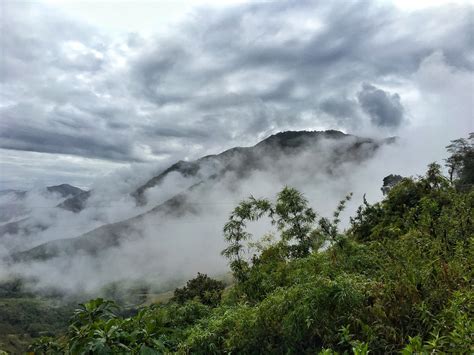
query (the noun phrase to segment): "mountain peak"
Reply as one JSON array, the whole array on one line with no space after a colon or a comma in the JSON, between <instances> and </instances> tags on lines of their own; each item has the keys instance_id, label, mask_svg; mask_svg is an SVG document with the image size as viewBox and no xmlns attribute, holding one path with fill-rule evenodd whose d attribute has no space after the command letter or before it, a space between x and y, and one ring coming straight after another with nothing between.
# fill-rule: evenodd
<instances>
[{"instance_id":1,"label":"mountain peak","mask_svg":"<svg viewBox=\"0 0 474 355\"><path fill-rule=\"evenodd\" d=\"M74 196L79 194L85 192L84 190L68 184L59 184L61 185L49 186L46 188L48 192L52 192L53 193L55 192L59 194L63 197L70 196Z\"/></svg>"},{"instance_id":2,"label":"mountain peak","mask_svg":"<svg viewBox=\"0 0 474 355\"><path fill-rule=\"evenodd\" d=\"M313 140L322 138L331 139L338 139L351 136L340 131L335 130L317 131L308 131L304 130L302 131L283 131L272 135L257 144L256 146L269 145L276 145L283 148L293 148L301 146L308 142L308 140Z\"/></svg>"},{"instance_id":3,"label":"mountain peak","mask_svg":"<svg viewBox=\"0 0 474 355\"><path fill-rule=\"evenodd\" d=\"M269 139L273 137L278 137L281 139L289 139L303 137L313 137L318 136L336 138L341 138L349 135L337 130L314 131L303 130L301 131L294 131L290 130L288 131L282 131L272 135L266 139Z\"/></svg>"}]
</instances>

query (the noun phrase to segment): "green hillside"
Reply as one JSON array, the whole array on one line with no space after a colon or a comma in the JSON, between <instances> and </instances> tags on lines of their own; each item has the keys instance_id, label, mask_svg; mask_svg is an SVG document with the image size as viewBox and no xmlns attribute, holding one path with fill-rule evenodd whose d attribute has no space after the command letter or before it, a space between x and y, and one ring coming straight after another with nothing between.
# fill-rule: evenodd
<instances>
[{"instance_id":1,"label":"green hillside","mask_svg":"<svg viewBox=\"0 0 474 355\"><path fill-rule=\"evenodd\" d=\"M229 259L235 282L227 288L202 274L177 291L169 303L145 306L132 316L120 316L116 305L111 301L96 299L84 304L75 311L65 336L58 338L40 338L30 348L37 353L124 353L147 354L179 353L186 354L268 354L309 354L424 353L474 353L474 196L472 172L473 145L469 144L450 152L458 157L447 161L451 178L443 177L439 164L430 164L424 176L401 179L389 187L384 186L385 200L372 205L365 201L351 220L351 227L342 233L338 228L339 216L350 196L343 200L331 219L318 217L301 193L286 186L273 200L249 198L236 207L224 229L224 236L229 245L222 253ZM250 222L265 218L269 218L278 230L277 235L267 235L257 243L253 242L246 228Z\"/></svg>"}]
</instances>

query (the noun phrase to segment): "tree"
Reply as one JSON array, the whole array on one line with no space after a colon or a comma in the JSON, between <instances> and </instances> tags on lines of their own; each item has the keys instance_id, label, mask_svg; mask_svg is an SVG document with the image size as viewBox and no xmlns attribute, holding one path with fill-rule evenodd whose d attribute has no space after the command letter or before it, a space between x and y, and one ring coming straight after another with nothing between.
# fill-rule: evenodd
<instances>
[{"instance_id":1,"label":"tree","mask_svg":"<svg viewBox=\"0 0 474 355\"><path fill-rule=\"evenodd\" d=\"M198 273L197 277L188 281L185 287L175 289L172 301L182 304L187 301L196 299L203 304L210 306L216 306L220 302L221 296L225 286L223 282L211 278L204 274Z\"/></svg>"},{"instance_id":2,"label":"tree","mask_svg":"<svg viewBox=\"0 0 474 355\"><path fill-rule=\"evenodd\" d=\"M308 255L312 249L312 240L311 231L317 214L308 206L308 202L304 197L302 193L292 188L285 187L277 196L277 200L274 209L274 221L281 232L281 238L285 243L289 243L294 240L294 244L288 246L290 256L295 257L304 257Z\"/></svg>"},{"instance_id":3,"label":"tree","mask_svg":"<svg viewBox=\"0 0 474 355\"><path fill-rule=\"evenodd\" d=\"M343 241L345 240L345 236L340 233L339 234L338 225L340 221L340 216L341 212L345 209L346 203L351 199L353 194L349 193L344 199L340 201L336 209L333 214L333 219L332 221L327 218L321 218L318 223L319 225L319 230L315 231L318 234L322 234L325 240L327 240L336 245L342 248ZM364 198L365 201L365 195Z\"/></svg>"},{"instance_id":4,"label":"tree","mask_svg":"<svg viewBox=\"0 0 474 355\"><path fill-rule=\"evenodd\" d=\"M451 154L445 161L448 168L449 180L453 183L456 179L458 185L470 185L474 184L474 133L470 133L468 139L461 138L451 141L451 144L446 147L447 151Z\"/></svg>"},{"instance_id":5,"label":"tree","mask_svg":"<svg viewBox=\"0 0 474 355\"><path fill-rule=\"evenodd\" d=\"M276 202L272 203L266 199L256 199L252 196L247 200L242 201L234 210L224 228L224 238L230 245L222 251L222 254L231 260L230 265L235 277L239 280L244 280L250 264L243 257L243 252L245 249L243 242L252 238L252 235L245 230L247 221L255 221L266 215L271 219L272 224L276 225L281 234L281 239L280 246L285 249L288 257L303 257L308 255L313 247L311 230L317 214L308 206L308 202L300 192L293 188L285 187L277 196Z\"/></svg>"},{"instance_id":6,"label":"tree","mask_svg":"<svg viewBox=\"0 0 474 355\"><path fill-rule=\"evenodd\" d=\"M386 196L392 188L400 182L403 178L401 175L394 174L390 174L383 179L383 185L381 189L382 192L384 196Z\"/></svg>"},{"instance_id":7,"label":"tree","mask_svg":"<svg viewBox=\"0 0 474 355\"><path fill-rule=\"evenodd\" d=\"M254 221L260 218L266 213L273 215L272 205L267 199L255 199L252 195L248 200L242 201L233 211L230 216L229 220L224 227L224 239L229 243L228 247L223 250L221 254L230 260L230 265L235 277L239 280L245 279L248 266L248 262L245 261L243 253L245 241L251 239L252 235L245 230L248 221Z\"/></svg>"},{"instance_id":8,"label":"tree","mask_svg":"<svg viewBox=\"0 0 474 355\"><path fill-rule=\"evenodd\" d=\"M238 281L246 281L251 265L244 257L244 251L249 251L254 243L243 244L252 238L251 234L246 231L246 222L255 221L266 215L270 218L272 224L276 225L281 237L274 247L279 249L274 255L283 256L288 259L303 258L309 255L313 251L318 250L325 241L342 246L343 237L339 232L337 226L340 221L340 213L344 210L346 202L351 199L352 193L347 195L339 204L331 220L327 218L320 218L318 225L315 224L317 215L309 205L307 200L302 193L293 188L287 187L278 193L276 201L273 203L266 199L256 199L252 196L248 199L241 202L234 210L224 228L224 236L229 245L221 253L230 260L230 267ZM259 258L255 255L251 259L253 263Z\"/></svg>"},{"instance_id":9,"label":"tree","mask_svg":"<svg viewBox=\"0 0 474 355\"><path fill-rule=\"evenodd\" d=\"M425 175L425 178L421 180L425 182L426 182L431 189L439 189L440 187L444 187L447 185L447 181L446 177L443 176L441 172L441 167L438 163L434 162L428 165L428 169Z\"/></svg>"}]
</instances>

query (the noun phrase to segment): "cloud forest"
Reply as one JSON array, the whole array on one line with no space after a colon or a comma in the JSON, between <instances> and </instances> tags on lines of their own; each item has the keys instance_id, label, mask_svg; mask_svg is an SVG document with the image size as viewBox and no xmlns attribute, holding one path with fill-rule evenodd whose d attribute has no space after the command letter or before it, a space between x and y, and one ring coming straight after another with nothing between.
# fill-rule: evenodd
<instances>
[{"instance_id":1,"label":"cloud forest","mask_svg":"<svg viewBox=\"0 0 474 355\"><path fill-rule=\"evenodd\" d=\"M41 0L30 2L3 0L0 9L0 302L0 354L470 354L474 352L474 188L474 85L473 4L470 0L257 1L247 0L111 1Z\"/></svg>"}]
</instances>

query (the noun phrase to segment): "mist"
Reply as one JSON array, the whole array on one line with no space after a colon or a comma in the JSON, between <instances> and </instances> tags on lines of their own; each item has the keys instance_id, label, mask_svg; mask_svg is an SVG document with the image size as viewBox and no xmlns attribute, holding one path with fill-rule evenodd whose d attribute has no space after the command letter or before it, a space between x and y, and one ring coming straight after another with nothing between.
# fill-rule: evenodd
<instances>
[{"instance_id":1,"label":"mist","mask_svg":"<svg viewBox=\"0 0 474 355\"><path fill-rule=\"evenodd\" d=\"M218 179L209 179L215 171L214 166L205 166L199 175L187 178L177 172L170 173L161 184L146 190L146 205L139 206L130 194L156 172L147 168L141 170L149 175L145 178L137 169L121 170L95 183L85 209L78 214L55 207L58 200L51 197L40 199L35 194L26 199L31 220L39 221L48 228L28 235L3 236L2 241L4 248L16 241L14 250L25 250L48 241L73 238L104 225L125 220L146 213L125 230L119 243L93 254L79 250L72 254L59 255L51 259L26 261L2 265L0 279L5 280L14 276L29 280L26 288L38 291L53 289L68 295L96 294L108 284L141 281L160 290L170 284L179 285L200 271L219 278L228 272L227 261L219 254L225 246L222 229L232 210L241 200L250 196L274 199L277 193L285 186L295 187L303 193L319 216L330 217L340 200L351 191L354 195L343 214L340 229L349 227L349 219L361 203L364 195L371 204L382 199L381 187L383 178L392 173L408 176L423 174L426 165L432 161L440 161L445 157L444 142L421 149L429 139L414 128L411 134L400 138L393 143L380 146L372 155L367 152L368 158L357 162L348 160L334 165L335 149L354 142L354 138L324 140L315 146L308 146L296 155L286 156L281 152L279 160L263 157L263 168L251 171L243 176L238 172L230 171ZM177 215L147 212L174 196L183 192L187 194L186 209ZM269 232L275 232L269 221L262 218L261 222L250 224L249 229L256 240ZM424 134L432 134L431 130L423 129ZM426 153L413 155L413 151Z\"/></svg>"},{"instance_id":2,"label":"mist","mask_svg":"<svg viewBox=\"0 0 474 355\"><path fill-rule=\"evenodd\" d=\"M404 102L407 112L425 119L407 119L404 125L397 130L398 138L394 143L382 145L367 159L358 162L346 161L334 165L334 149L352 140L326 140L315 146L311 146L290 157L281 154L279 159L262 157L264 167L243 175L231 171L219 179L211 179L219 168L219 162L212 161L201 168L197 176L186 177L176 172L169 173L160 184L145 190L146 205L138 205L131 194L135 189L164 170L166 165L141 164L121 169L98 180L91 186L92 193L86 204L86 208L78 214L55 207L61 200L59 196L40 193L35 189L21 200L22 215L28 215L30 220L47 228L31 233L2 236L0 249L4 257L13 251L25 250L49 241L77 237L98 227L117 222L145 213L176 195L187 191L187 210L178 216L151 213L132 225L132 232L117 245L101 251L96 255L79 252L46 260L2 265L0 277L3 281L15 275L32 281L27 286L35 290L54 288L68 294L83 292L93 294L109 283L142 280L159 288L172 282L182 283L200 271L218 277L228 272L227 262L219 253L225 246L222 229L233 208L243 199L251 195L273 199L284 186L292 186L303 192L312 207L322 216L330 216L341 199L351 191L354 195L342 215L341 229L349 227L349 219L361 203L364 195L371 204L383 198L380 188L384 177L390 174L415 176L424 174L426 166L434 160L442 164L447 155L445 149L450 140L466 136L472 127L470 111L459 111L459 107L466 104L470 97L464 94L466 89L474 89L471 78L448 66L438 54L424 62L415 76L420 79L420 86L425 85L425 72L433 66L445 74L444 80L449 86L436 86L428 92L419 90L417 99L430 100L430 109L420 109L414 100ZM268 220L249 226L256 239L273 230ZM366 129L358 128L368 136L385 138L390 131L368 125ZM1 197L2 204L11 204L15 198L10 195ZM445 118L454 115L458 118L451 123Z\"/></svg>"},{"instance_id":3,"label":"mist","mask_svg":"<svg viewBox=\"0 0 474 355\"><path fill-rule=\"evenodd\" d=\"M7 188L29 188L24 195L11 191L0 194L0 229L17 222L19 231L0 234L0 282L15 277L25 279L27 288L34 291L54 289L66 294L97 294L108 283L142 281L157 287L184 282L200 271L219 278L229 271L227 262L219 253L225 246L222 229L235 205L250 195L272 199L285 185L301 190L319 216L331 216L339 201L352 191L353 196L342 215L340 229L349 228L349 218L366 197L370 204L382 200L382 179L391 173L408 177L422 175L431 161L443 164L449 142L474 132L474 81L472 43L466 34L472 23L472 6L453 5L405 13L388 4L366 2L342 6L308 1L246 4L225 9L194 8L179 24L160 34L143 35L139 33L104 34L93 26L63 20L62 14L42 5L10 5L15 16L7 23L4 47L7 56L1 127L2 182ZM216 154L237 146L251 146L273 134L288 130L327 130L332 129L375 140L396 136L396 141L365 152L364 159L339 159L338 150L355 142L354 136L338 140L326 139L290 155L276 151L261 157L257 168L246 166L238 154L227 159L240 169L224 171L222 162L212 158L201 162L199 172L193 176L171 171L160 183L145 190L141 204L132 196L136 190L178 161L191 162L208 154ZM82 210L76 213L57 207L67 198L44 191L47 181L75 184L91 193ZM67 240L87 236L109 236L113 243L93 252L66 249ZM53 258L11 261L11 256L50 244L57 254ZM256 239L275 230L266 219L248 226ZM184 194L184 207L170 212L156 207ZM32 44L22 33L22 28L37 28L40 37ZM52 13L48 23L37 22L43 13ZM16 46L27 48L34 44L35 56ZM35 16L20 16L24 7ZM313 12L315 21L300 21Z\"/></svg>"}]
</instances>

